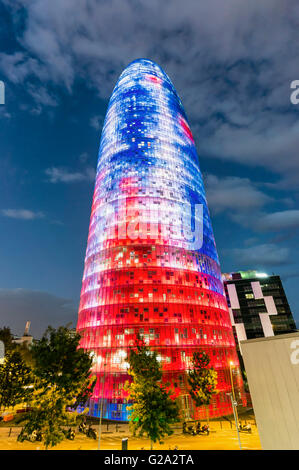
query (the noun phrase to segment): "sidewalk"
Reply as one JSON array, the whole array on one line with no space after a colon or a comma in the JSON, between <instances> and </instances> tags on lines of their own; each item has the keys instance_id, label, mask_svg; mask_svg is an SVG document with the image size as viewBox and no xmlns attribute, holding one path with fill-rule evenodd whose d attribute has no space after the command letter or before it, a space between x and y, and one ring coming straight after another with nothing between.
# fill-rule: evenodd
<instances>
[{"instance_id":1,"label":"sidewalk","mask_svg":"<svg viewBox=\"0 0 299 470\"><path fill-rule=\"evenodd\" d=\"M239 450L236 428L230 426L230 422L224 422L214 421L210 423L211 432L209 436L203 435L195 436L183 435L181 429L175 429L173 435L164 439L164 444L157 443L153 446L155 450L163 449L168 450L176 447L180 450ZM121 444L122 438L129 437L128 446L128 450L150 450L150 444L148 439L132 437L127 424L118 425L120 430L116 431L116 425L112 424L108 426L104 424L102 427L101 442L101 450L121 450ZM0 450L43 450L43 446L39 442L33 443L25 441L23 443L17 442L17 437L22 427L11 427L0 427ZM97 441L88 438L84 435L77 432L74 441L65 440L54 448L57 450L97 450L98 445ZM256 427L252 425L252 434L241 433L241 438L242 448L247 449L261 449L259 438Z\"/></svg>"}]
</instances>

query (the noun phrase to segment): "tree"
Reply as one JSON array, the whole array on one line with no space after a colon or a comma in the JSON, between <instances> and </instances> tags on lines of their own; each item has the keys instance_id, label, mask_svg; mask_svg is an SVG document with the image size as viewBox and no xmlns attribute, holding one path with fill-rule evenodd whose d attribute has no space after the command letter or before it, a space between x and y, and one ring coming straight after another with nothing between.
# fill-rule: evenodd
<instances>
[{"instance_id":1,"label":"tree","mask_svg":"<svg viewBox=\"0 0 299 470\"><path fill-rule=\"evenodd\" d=\"M32 393L32 386L33 378L31 369L24 362L21 355L18 351L10 351L5 355L4 363L0 365L0 408L13 407L18 404L30 400Z\"/></svg>"},{"instance_id":2,"label":"tree","mask_svg":"<svg viewBox=\"0 0 299 470\"><path fill-rule=\"evenodd\" d=\"M130 365L129 372L133 379L131 383L126 383L126 389L133 404L129 409L130 413L129 420L133 435L143 436L144 434L151 440L151 450L154 442L160 441L166 435L171 435L173 432L170 426L178 420L179 416L179 409L175 400L171 398L171 391L166 389L167 385L161 382L162 376L161 366L157 358L157 353L153 351L142 342L137 340L135 347L131 349L127 359Z\"/></svg>"},{"instance_id":3,"label":"tree","mask_svg":"<svg viewBox=\"0 0 299 470\"><path fill-rule=\"evenodd\" d=\"M32 359L31 345L26 342L20 344L16 344L15 349L16 350L20 353L22 358L26 365L32 369L33 367L33 357Z\"/></svg>"},{"instance_id":4,"label":"tree","mask_svg":"<svg viewBox=\"0 0 299 470\"><path fill-rule=\"evenodd\" d=\"M77 413L68 413L67 409L74 409L79 404L86 403L92 392L95 382L90 376L90 371L92 364L92 356L79 347L80 335L65 327L53 328L49 326L40 341L35 341L31 347L32 358L34 363L33 370L36 380L36 384L33 403L33 411L29 413L23 430L24 434L31 434L33 430L41 430L43 442L46 448L55 446L65 438L64 430L66 426L74 425Z\"/></svg>"},{"instance_id":5,"label":"tree","mask_svg":"<svg viewBox=\"0 0 299 470\"><path fill-rule=\"evenodd\" d=\"M210 359L208 355L203 351L199 351L193 353L192 363L193 367L188 373L187 378L188 383L190 387L190 394L197 408L204 405L209 405L211 400L212 396L217 393L216 387L217 383L217 372L211 367L209 367Z\"/></svg>"},{"instance_id":6,"label":"tree","mask_svg":"<svg viewBox=\"0 0 299 470\"><path fill-rule=\"evenodd\" d=\"M5 352L9 351L13 349L15 345L13 342L13 337L11 331L9 327L2 327L4 328L0 328L0 340L3 341L5 348Z\"/></svg>"}]
</instances>

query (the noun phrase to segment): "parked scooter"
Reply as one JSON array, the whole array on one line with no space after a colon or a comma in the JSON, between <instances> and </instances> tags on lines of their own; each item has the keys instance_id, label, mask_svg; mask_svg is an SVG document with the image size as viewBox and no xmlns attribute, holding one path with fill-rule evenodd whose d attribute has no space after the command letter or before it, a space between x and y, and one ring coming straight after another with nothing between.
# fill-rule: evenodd
<instances>
[{"instance_id":1,"label":"parked scooter","mask_svg":"<svg viewBox=\"0 0 299 470\"><path fill-rule=\"evenodd\" d=\"M198 434L205 434L209 435L210 430L208 425L206 425L200 426L200 424L199 422L196 430L197 435Z\"/></svg>"},{"instance_id":2,"label":"parked scooter","mask_svg":"<svg viewBox=\"0 0 299 470\"><path fill-rule=\"evenodd\" d=\"M87 437L92 438L96 440L98 436L98 435L95 429L90 425L87 428L86 421L82 421L79 425L79 429L78 427L79 432L85 434Z\"/></svg>"},{"instance_id":3,"label":"parked scooter","mask_svg":"<svg viewBox=\"0 0 299 470\"><path fill-rule=\"evenodd\" d=\"M40 430L34 430L31 434L27 434L23 428L17 439L20 442L24 442L22 441L27 440L31 442L42 441L43 434L42 433Z\"/></svg>"},{"instance_id":4,"label":"parked scooter","mask_svg":"<svg viewBox=\"0 0 299 470\"><path fill-rule=\"evenodd\" d=\"M207 434L208 436L210 431L208 425L205 425L201 426L200 422L197 422L196 427L195 427L191 424L192 425L187 425L187 423L185 421L183 424L183 433L185 434L189 434L193 436L203 434Z\"/></svg>"},{"instance_id":5,"label":"parked scooter","mask_svg":"<svg viewBox=\"0 0 299 470\"><path fill-rule=\"evenodd\" d=\"M72 430L72 428L70 428L66 431L64 431L65 437L70 440L74 440L75 436L75 432L76 431Z\"/></svg>"},{"instance_id":6,"label":"parked scooter","mask_svg":"<svg viewBox=\"0 0 299 470\"><path fill-rule=\"evenodd\" d=\"M82 421L79 425L78 429L80 433L86 434L87 427L85 421Z\"/></svg>"},{"instance_id":7,"label":"parked scooter","mask_svg":"<svg viewBox=\"0 0 299 470\"><path fill-rule=\"evenodd\" d=\"M88 429L86 431L86 436L88 437L96 440L98 436L98 435L94 428L93 428L89 425Z\"/></svg>"},{"instance_id":8,"label":"parked scooter","mask_svg":"<svg viewBox=\"0 0 299 470\"><path fill-rule=\"evenodd\" d=\"M243 425L240 423L239 424L239 431L242 432L246 432L251 433L252 431L252 429L250 423Z\"/></svg>"},{"instance_id":9,"label":"parked scooter","mask_svg":"<svg viewBox=\"0 0 299 470\"><path fill-rule=\"evenodd\" d=\"M194 430L193 425L189 425L188 427L186 422L184 422L183 425L183 434L189 434L194 436L196 435L196 431Z\"/></svg>"}]
</instances>

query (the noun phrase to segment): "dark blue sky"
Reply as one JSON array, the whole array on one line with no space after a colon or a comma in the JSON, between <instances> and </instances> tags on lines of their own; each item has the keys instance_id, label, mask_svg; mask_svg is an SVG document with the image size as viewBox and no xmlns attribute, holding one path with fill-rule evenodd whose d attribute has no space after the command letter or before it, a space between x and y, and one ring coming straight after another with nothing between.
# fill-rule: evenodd
<instances>
[{"instance_id":1,"label":"dark blue sky","mask_svg":"<svg viewBox=\"0 0 299 470\"><path fill-rule=\"evenodd\" d=\"M0 325L10 325L15 333L22 333L26 319L32 321L32 334L39 335L49 324L58 325L76 321L101 127L109 98L118 77L126 65L136 58L148 57L162 66L174 84L186 110L197 145L201 169L205 178L208 199L222 270L256 269L281 275L295 318L299 320L297 285L299 278L298 239L299 219L298 194L299 159L299 107L290 103L290 82L299 78L299 9L295 1L251 1L249 5L236 0L200 2L120 0L105 1L81 0L1 0L0 5L0 79L5 83L6 103L0 106L0 176L1 188L0 211Z\"/></svg>"}]
</instances>

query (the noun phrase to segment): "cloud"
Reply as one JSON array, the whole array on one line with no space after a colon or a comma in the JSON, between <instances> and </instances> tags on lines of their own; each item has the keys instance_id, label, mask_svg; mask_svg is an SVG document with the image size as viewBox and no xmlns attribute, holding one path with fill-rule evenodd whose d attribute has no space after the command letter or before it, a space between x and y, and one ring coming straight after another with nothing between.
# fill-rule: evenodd
<instances>
[{"instance_id":1,"label":"cloud","mask_svg":"<svg viewBox=\"0 0 299 470\"><path fill-rule=\"evenodd\" d=\"M281 274L281 278L285 281L286 281L293 278L298 278L299 276L299 271L294 271L296 272L289 272Z\"/></svg>"},{"instance_id":2,"label":"cloud","mask_svg":"<svg viewBox=\"0 0 299 470\"><path fill-rule=\"evenodd\" d=\"M29 86L29 87L28 91L38 104L44 105L47 106L54 106L54 107L58 105L58 102L56 98L52 96L51 95L45 87L37 87Z\"/></svg>"},{"instance_id":3,"label":"cloud","mask_svg":"<svg viewBox=\"0 0 299 470\"><path fill-rule=\"evenodd\" d=\"M86 163L86 162L89 158L89 156L87 152L84 152L79 155L79 159L80 163Z\"/></svg>"},{"instance_id":4,"label":"cloud","mask_svg":"<svg viewBox=\"0 0 299 470\"><path fill-rule=\"evenodd\" d=\"M0 55L0 69L5 76L14 84L19 85L23 85L26 80L30 77L36 77L42 81L43 80L47 81L47 71L45 67L41 65L38 59L33 59L30 55L23 52L16 52L9 54L1 52Z\"/></svg>"},{"instance_id":5,"label":"cloud","mask_svg":"<svg viewBox=\"0 0 299 470\"><path fill-rule=\"evenodd\" d=\"M43 212L37 212L29 210L23 209L2 209L1 212L2 215L9 218L24 220L31 220L44 218L45 216Z\"/></svg>"},{"instance_id":6,"label":"cloud","mask_svg":"<svg viewBox=\"0 0 299 470\"><path fill-rule=\"evenodd\" d=\"M12 115L5 110L5 107L0 107L0 119L3 118L3 119L7 119L7 120L11 119Z\"/></svg>"},{"instance_id":7,"label":"cloud","mask_svg":"<svg viewBox=\"0 0 299 470\"><path fill-rule=\"evenodd\" d=\"M16 289L0 289L0 308L1 312L0 323L0 327L9 326L14 334L23 334L26 321L31 321L30 333L36 337L40 337L49 324L55 327L61 325L65 325L71 321L75 327L77 311L71 300L59 297L46 292L29 290L18 288Z\"/></svg>"},{"instance_id":8,"label":"cloud","mask_svg":"<svg viewBox=\"0 0 299 470\"><path fill-rule=\"evenodd\" d=\"M290 253L288 248L269 243L270 244L262 244L244 248L238 248L230 250L231 255L234 257L239 266L243 266L247 268L257 268L265 266L275 266L282 265L290 263L290 258L289 260Z\"/></svg>"},{"instance_id":9,"label":"cloud","mask_svg":"<svg viewBox=\"0 0 299 470\"><path fill-rule=\"evenodd\" d=\"M242 128L233 126L228 122L220 123L215 127L215 131L205 139L202 145L202 151L208 155L226 161L230 161L250 166L262 166L273 172L281 175L281 179L276 183L268 183L268 187L283 189L297 188L299 173L299 160L298 156L299 140L299 115L276 115L273 109L261 114L256 109L256 117L254 123L248 126ZM268 128L264 127L268 124Z\"/></svg>"},{"instance_id":10,"label":"cloud","mask_svg":"<svg viewBox=\"0 0 299 470\"><path fill-rule=\"evenodd\" d=\"M98 131L101 129L104 118L104 117L100 115L96 115L96 116L91 117L90 122L90 126L92 127Z\"/></svg>"},{"instance_id":11,"label":"cloud","mask_svg":"<svg viewBox=\"0 0 299 470\"><path fill-rule=\"evenodd\" d=\"M48 181L51 183L70 183L84 181L95 181L95 170L90 167L85 168L82 172L75 172L62 167L58 168L59 167L52 167L45 170L45 174L48 176Z\"/></svg>"},{"instance_id":12,"label":"cloud","mask_svg":"<svg viewBox=\"0 0 299 470\"><path fill-rule=\"evenodd\" d=\"M244 240L244 245L247 246L251 246L257 243L258 242L258 238L256 237L251 237L249 238Z\"/></svg>"},{"instance_id":13,"label":"cloud","mask_svg":"<svg viewBox=\"0 0 299 470\"><path fill-rule=\"evenodd\" d=\"M199 152L211 157L253 166L263 166L279 175L281 187L296 186L299 173L299 120L298 109L290 103L290 82L298 78L297 56L299 9L296 0L270 0L253 0L245 5L237 0L215 0L204 2L189 0L187 6L179 0L169 2L136 0L87 1L77 0L75 9L72 0L53 0L45 5L43 0L3 1L14 22L19 51L0 54L0 69L11 82L24 86L25 80L63 87L68 93L72 92L76 80L84 81L87 87L95 89L101 98L108 99L120 73L127 64L138 57L152 58L166 70L181 96L195 134L199 133ZM95 118L92 123L98 129Z\"/></svg>"},{"instance_id":14,"label":"cloud","mask_svg":"<svg viewBox=\"0 0 299 470\"><path fill-rule=\"evenodd\" d=\"M272 232L291 231L295 229L299 228L299 210L287 210L283 211L280 211L269 213L268 214L261 211L257 211L253 213L247 214L242 212L230 214L231 219L235 222L245 227L250 228L257 232ZM287 238L294 235L294 232L287 234ZM282 236L281 240L285 239L285 235Z\"/></svg>"},{"instance_id":15,"label":"cloud","mask_svg":"<svg viewBox=\"0 0 299 470\"><path fill-rule=\"evenodd\" d=\"M208 203L210 208L216 213L227 211L229 212L240 211L243 213L255 209L260 208L266 204L272 202L272 198L255 187L257 186L247 178L233 177L218 177L209 173L205 179Z\"/></svg>"},{"instance_id":16,"label":"cloud","mask_svg":"<svg viewBox=\"0 0 299 470\"><path fill-rule=\"evenodd\" d=\"M292 229L299 228L299 210L285 210L287 211L273 212L275 213L266 214L259 218L257 225L258 228L263 231L273 231L288 230Z\"/></svg>"}]
</instances>

